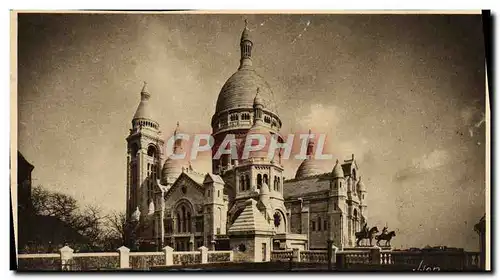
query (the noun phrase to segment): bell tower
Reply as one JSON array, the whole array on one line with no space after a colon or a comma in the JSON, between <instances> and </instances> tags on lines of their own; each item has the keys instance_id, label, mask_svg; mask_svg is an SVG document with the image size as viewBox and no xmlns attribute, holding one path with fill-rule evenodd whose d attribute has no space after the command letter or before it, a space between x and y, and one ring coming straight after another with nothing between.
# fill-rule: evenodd
<instances>
[{"instance_id":1,"label":"bell tower","mask_svg":"<svg viewBox=\"0 0 500 280\"><path fill-rule=\"evenodd\" d=\"M132 120L132 127L127 138L127 200L126 211L127 219L130 219L135 210L139 209L141 216L148 215L150 203L154 200L154 189L158 183L160 176L160 166L163 156L162 152L164 143L159 129L159 125L151 113L149 100L151 96L147 88L147 84L145 81L140 94L141 99Z\"/></svg>"}]
</instances>

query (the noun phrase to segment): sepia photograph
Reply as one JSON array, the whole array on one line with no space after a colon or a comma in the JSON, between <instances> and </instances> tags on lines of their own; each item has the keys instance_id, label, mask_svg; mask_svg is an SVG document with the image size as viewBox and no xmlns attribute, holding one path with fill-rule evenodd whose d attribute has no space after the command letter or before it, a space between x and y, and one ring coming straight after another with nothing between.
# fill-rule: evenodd
<instances>
[{"instance_id":1,"label":"sepia photograph","mask_svg":"<svg viewBox=\"0 0 500 280\"><path fill-rule=\"evenodd\" d=\"M11 11L11 167L12 249L16 272L61 271L171 272L178 271L261 272L491 272L490 96L488 89L485 27L490 19L481 10L465 12L300 12L134 11L124 12L102 11Z\"/></svg>"}]
</instances>

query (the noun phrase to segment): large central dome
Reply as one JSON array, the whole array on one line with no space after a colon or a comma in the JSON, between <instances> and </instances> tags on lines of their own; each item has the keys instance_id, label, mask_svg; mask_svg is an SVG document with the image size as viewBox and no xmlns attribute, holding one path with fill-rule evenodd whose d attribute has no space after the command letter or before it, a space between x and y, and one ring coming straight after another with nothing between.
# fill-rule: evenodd
<instances>
[{"instance_id":1,"label":"large central dome","mask_svg":"<svg viewBox=\"0 0 500 280\"><path fill-rule=\"evenodd\" d=\"M276 113L276 105L275 105L273 93L269 85L264 79L263 77L256 73L253 69L245 68L246 69L241 69L236 72L226 81L219 94L216 106L216 114L225 110L244 107L248 108L252 108L256 90L259 88L261 97L264 102L265 109L272 112Z\"/></svg>"},{"instance_id":2,"label":"large central dome","mask_svg":"<svg viewBox=\"0 0 500 280\"><path fill-rule=\"evenodd\" d=\"M219 94L216 106L216 115L221 112L227 110L241 108L252 108L255 95L258 88L260 91L260 95L264 102L264 110L270 111L273 113L277 113L276 106L274 99L274 95L269 85L253 68L251 59L253 44L248 28L245 26L244 30L243 30L240 43L241 57L239 69L229 78L223 86Z\"/></svg>"}]
</instances>

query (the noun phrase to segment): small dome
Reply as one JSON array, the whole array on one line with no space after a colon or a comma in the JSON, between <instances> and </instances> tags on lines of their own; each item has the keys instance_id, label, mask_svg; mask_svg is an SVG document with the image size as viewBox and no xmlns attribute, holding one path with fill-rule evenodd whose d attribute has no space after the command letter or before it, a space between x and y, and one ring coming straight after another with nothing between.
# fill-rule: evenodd
<instances>
[{"instance_id":1,"label":"small dome","mask_svg":"<svg viewBox=\"0 0 500 280\"><path fill-rule=\"evenodd\" d=\"M266 110L276 113L276 107L274 99L274 95L268 83L258 74L252 69L241 69L234 73L226 82L223 86L219 94L216 106L216 114L219 112L230 109L241 108L253 108L256 89L259 88L259 94L263 104L265 104Z\"/></svg>"},{"instance_id":2,"label":"small dome","mask_svg":"<svg viewBox=\"0 0 500 280\"><path fill-rule=\"evenodd\" d=\"M168 157L163 166L161 176L162 180L161 180L163 185L164 184L172 183L179 177L182 172L183 166L183 161L180 159L174 159L170 157Z\"/></svg>"},{"instance_id":3,"label":"small dome","mask_svg":"<svg viewBox=\"0 0 500 280\"><path fill-rule=\"evenodd\" d=\"M257 93L254 99L253 105L254 107L259 106L259 105L263 107L264 105L264 100L261 98L260 93L260 88L257 88Z\"/></svg>"},{"instance_id":4,"label":"small dome","mask_svg":"<svg viewBox=\"0 0 500 280\"><path fill-rule=\"evenodd\" d=\"M245 23L245 28L243 30L241 37L241 42L245 41L246 40L251 41L249 29L247 27Z\"/></svg>"},{"instance_id":5,"label":"small dome","mask_svg":"<svg viewBox=\"0 0 500 280\"><path fill-rule=\"evenodd\" d=\"M296 172L295 179L300 179L324 173L324 168L318 163L320 162L316 160L311 158L308 158L303 161L298 168Z\"/></svg>"},{"instance_id":6,"label":"small dome","mask_svg":"<svg viewBox=\"0 0 500 280\"><path fill-rule=\"evenodd\" d=\"M333 179L334 178L344 178L344 173L341 164L340 165L338 160L337 160L332 172Z\"/></svg>"},{"instance_id":7,"label":"small dome","mask_svg":"<svg viewBox=\"0 0 500 280\"><path fill-rule=\"evenodd\" d=\"M357 182L357 187L358 191L362 192L366 192L366 188L364 184L361 179L361 175L359 178L358 184Z\"/></svg>"},{"instance_id":8,"label":"small dome","mask_svg":"<svg viewBox=\"0 0 500 280\"><path fill-rule=\"evenodd\" d=\"M141 100L133 117L133 120L138 119L143 119L154 120L154 115L153 117L152 111L149 105L149 102L150 94L147 88L147 85L144 81L144 85L142 90L141 91Z\"/></svg>"}]
</instances>

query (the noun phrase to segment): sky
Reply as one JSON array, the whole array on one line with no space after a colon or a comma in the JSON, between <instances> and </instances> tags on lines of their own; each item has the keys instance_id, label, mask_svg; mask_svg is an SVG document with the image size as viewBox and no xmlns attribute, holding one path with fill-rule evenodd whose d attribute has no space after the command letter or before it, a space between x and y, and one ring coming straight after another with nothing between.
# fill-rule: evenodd
<instances>
[{"instance_id":1,"label":"sky","mask_svg":"<svg viewBox=\"0 0 500 280\"><path fill-rule=\"evenodd\" d=\"M252 55L254 69L267 80L273 90L284 134L311 131L328 134L325 151L333 155L333 161L323 161L325 170L332 170L336 159L345 160L354 154L367 190L368 224L396 230L397 234L392 243L397 248L443 245L478 250L478 237L472 228L485 212L485 59L481 17L477 15L349 15L267 14L253 15L121 14L23 14L18 16L18 148L34 166L33 184L74 196L83 205L98 205L106 212L124 210L126 185L126 140L134 113L139 103L143 81L147 81L154 113L164 135L171 135L178 120L183 131L190 133L211 132L210 122L218 95L224 83L238 68L240 55L239 42L244 20L248 19L254 45ZM203 172L211 171L211 160L203 158L192 161L193 169ZM285 161L285 178L293 178L301 160Z\"/></svg>"}]
</instances>

